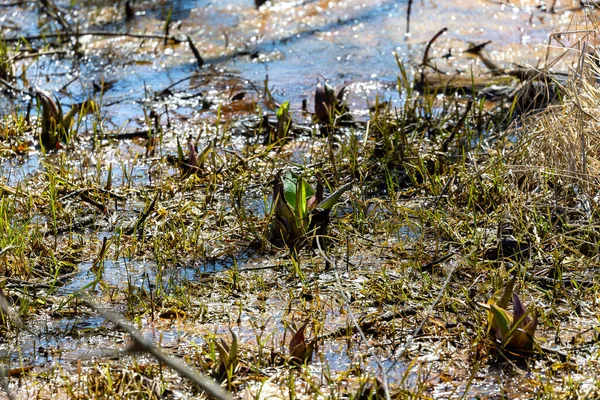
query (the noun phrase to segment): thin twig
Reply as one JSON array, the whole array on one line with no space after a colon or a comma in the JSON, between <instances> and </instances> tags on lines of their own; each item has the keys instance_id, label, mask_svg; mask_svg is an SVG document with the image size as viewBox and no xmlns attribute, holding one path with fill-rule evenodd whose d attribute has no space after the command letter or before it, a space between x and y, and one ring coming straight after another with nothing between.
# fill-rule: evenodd
<instances>
[{"instance_id":1,"label":"thin twig","mask_svg":"<svg viewBox=\"0 0 600 400\"><path fill-rule=\"evenodd\" d=\"M407 337L405 345L401 348L400 353L396 355L396 361L388 368L388 372L393 368L394 368L398 360L402 357L404 353L412 344L414 338L422 329L425 323L429 318L434 309L437 305L441 299L451 278L455 271L457 267L458 263L454 263L436 297L423 317L421 322L418 327L414 330L412 334Z\"/></svg>"},{"instance_id":2,"label":"thin twig","mask_svg":"<svg viewBox=\"0 0 600 400\"><path fill-rule=\"evenodd\" d=\"M337 269L337 259L332 259L322 250L320 240L316 240L318 251L324 259L332 265L336 280L342 300L354 327L365 344L366 345L371 356L377 365L379 370L382 383L382 387L384 391L386 400L391 400L389 389L389 385L386 371L381 361L369 343L357 320L356 319L350 305L350 301L344 291Z\"/></svg>"},{"instance_id":3,"label":"thin twig","mask_svg":"<svg viewBox=\"0 0 600 400\"><path fill-rule=\"evenodd\" d=\"M413 0L409 0L408 2L406 18L407 23L406 34L405 36L408 37L410 34L410 19L412 6Z\"/></svg>"}]
</instances>

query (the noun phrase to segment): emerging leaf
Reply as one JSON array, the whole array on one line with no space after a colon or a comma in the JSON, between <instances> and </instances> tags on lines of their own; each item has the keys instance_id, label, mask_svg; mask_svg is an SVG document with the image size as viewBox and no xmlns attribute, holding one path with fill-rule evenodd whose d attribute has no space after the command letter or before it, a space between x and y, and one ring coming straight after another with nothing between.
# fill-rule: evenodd
<instances>
[{"instance_id":1,"label":"emerging leaf","mask_svg":"<svg viewBox=\"0 0 600 400\"><path fill-rule=\"evenodd\" d=\"M41 90L37 90L34 92L42 110L42 129L40 139L42 146L46 149L51 150L55 148L61 139L62 133L58 130L62 128L63 115L60 103L54 100L50 94Z\"/></svg>"},{"instance_id":2,"label":"emerging leaf","mask_svg":"<svg viewBox=\"0 0 600 400\"><path fill-rule=\"evenodd\" d=\"M220 341L216 341L215 345L219 354L220 363L218 372L220 377L231 377L236 368L238 363L237 344L237 337L235 333L231 332L232 338L232 342L230 347L221 337Z\"/></svg>"},{"instance_id":3,"label":"emerging leaf","mask_svg":"<svg viewBox=\"0 0 600 400\"><path fill-rule=\"evenodd\" d=\"M319 201L323 196L323 186L320 181L316 192L304 178L288 170L285 176L283 182L278 178L275 183L273 195L273 216L269 241L275 244L282 243L293 246L302 246L307 243L307 234L326 237L330 210L344 192L351 188L352 183L346 184L323 201Z\"/></svg>"},{"instance_id":4,"label":"emerging leaf","mask_svg":"<svg viewBox=\"0 0 600 400\"><path fill-rule=\"evenodd\" d=\"M307 343L304 333L308 323L305 323L298 329L293 336L290 341L289 349L290 357L290 362L297 364L303 364L311 361L314 346L313 342Z\"/></svg>"},{"instance_id":5,"label":"emerging leaf","mask_svg":"<svg viewBox=\"0 0 600 400\"><path fill-rule=\"evenodd\" d=\"M189 158L188 164L192 167L198 167L197 162L197 154L196 147L193 143L192 140L188 140L188 144Z\"/></svg>"},{"instance_id":6,"label":"emerging leaf","mask_svg":"<svg viewBox=\"0 0 600 400\"><path fill-rule=\"evenodd\" d=\"M290 105L289 101L285 101L278 109L276 113L277 120L276 137L277 140L280 140L287 136L291 126L292 120L291 116L289 111Z\"/></svg>"},{"instance_id":7,"label":"emerging leaf","mask_svg":"<svg viewBox=\"0 0 600 400\"><path fill-rule=\"evenodd\" d=\"M282 183L280 178L277 178L274 184L272 200L273 208L273 221L271 229L271 234L270 241L277 244L281 243L283 244L292 245L298 240L302 238L304 234L302 230L297 226L293 208L290 205L285 199L284 190L284 184Z\"/></svg>"},{"instance_id":8,"label":"emerging leaf","mask_svg":"<svg viewBox=\"0 0 600 400\"><path fill-rule=\"evenodd\" d=\"M500 340L502 346L517 352L524 352L531 351L535 344L535 332L537 325L537 315L534 310L533 318L529 317L528 312L517 295L513 293L514 279L507 285L502 294L498 290L486 305L491 316L490 325L491 329L495 332L496 338ZM512 313L501 307L496 304L505 302L505 298L509 293L512 297L513 303L513 309Z\"/></svg>"},{"instance_id":9,"label":"emerging leaf","mask_svg":"<svg viewBox=\"0 0 600 400\"><path fill-rule=\"evenodd\" d=\"M502 341L505 339L510 331L513 319L509 312L492 304L490 305L490 309L494 317L498 329L496 333L498 338Z\"/></svg>"},{"instance_id":10,"label":"emerging leaf","mask_svg":"<svg viewBox=\"0 0 600 400\"><path fill-rule=\"evenodd\" d=\"M178 160L180 163L184 162L184 153L180 143L179 138L177 138L177 152Z\"/></svg>"},{"instance_id":11,"label":"emerging leaf","mask_svg":"<svg viewBox=\"0 0 600 400\"><path fill-rule=\"evenodd\" d=\"M489 306L494 305L502 309L507 309L509 301L513 294L513 290L516 280L516 276L514 276L503 289L500 289L493 294L487 302ZM497 331L498 327L496 321L492 312L488 307L488 331Z\"/></svg>"},{"instance_id":12,"label":"emerging leaf","mask_svg":"<svg viewBox=\"0 0 600 400\"><path fill-rule=\"evenodd\" d=\"M82 103L73 105L67 115L63 117L63 111L61 105L48 93L39 89L35 89L34 91L39 104L42 110L42 129L40 137L40 142L43 147L48 150L56 149L61 141L67 141L69 137L69 133L73 124L74 117L78 114L89 114L98 110L96 103L90 99Z\"/></svg>"},{"instance_id":13,"label":"emerging leaf","mask_svg":"<svg viewBox=\"0 0 600 400\"><path fill-rule=\"evenodd\" d=\"M313 196L315 194L315 190L306 182L306 180L297 174L289 170L284 176L284 180L283 187L285 200L290 206L293 210L297 209L298 192L304 192L304 197L299 197L304 199L303 202L306 203L309 197Z\"/></svg>"},{"instance_id":14,"label":"emerging leaf","mask_svg":"<svg viewBox=\"0 0 600 400\"><path fill-rule=\"evenodd\" d=\"M316 208L320 208L326 210L331 210L333 207L344 193L352 188L353 184L353 180L341 187L333 193L320 203L318 204Z\"/></svg>"},{"instance_id":15,"label":"emerging leaf","mask_svg":"<svg viewBox=\"0 0 600 400\"><path fill-rule=\"evenodd\" d=\"M337 101L334 90L331 86L326 83L318 84L315 94L315 114L320 122L324 123L328 123L337 105Z\"/></svg>"}]
</instances>

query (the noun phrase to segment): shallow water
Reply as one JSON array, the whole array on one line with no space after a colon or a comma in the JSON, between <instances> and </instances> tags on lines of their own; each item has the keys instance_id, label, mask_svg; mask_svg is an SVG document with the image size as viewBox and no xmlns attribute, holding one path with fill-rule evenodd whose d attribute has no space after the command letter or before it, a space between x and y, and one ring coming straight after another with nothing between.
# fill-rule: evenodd
<instances>
[{"instance_id":1,"label":"shallow water","mask_svg":"<svg viewBox=\"0 0 600 400\"><path fill-rule=\"evenodd\" d=\"M549 50L545 45L552 32L585 28L583 11L567 11L552 15L537 8L542 2L522 0L512 4L464 0L414 1L410 35L406 35L406 1L377 0L313 1L279 1L266 4L257 11L249 0L217 1L173 1L171 35L189 35L208 64L199 71L186 43L163 45L161 41L87 36L79 38L88 48L80 58L55 54L17 61L17 87L37 86L54 93L66 108L89 97L100 99L102 126L108 132L147 129L144 113L153 108L161 111L161 123L167 125L167 108L172 127L166 129L163 153L176 153L175 138L199 137L203 146L217 133L201 125L204 119L214 120L221 110L230 117L238 114L254 116L258 105L268 75L268 85L277 101L290 100L295 113L299 114L302 100L308 100L310 110L316 82L324 78L337 87L347 86L350 91L350 108L358 115L364 115L377 96L399 105L404 99L396 86L399 72L395 54L412 67L420 64L426 42L443 27L450 29L431 48L432 61L441 71L486 74L487 70L478 60L461 52L472 44L492 40L487 48L491 56L506 68L515 63L537 65ZM116 346L114 341L99 337L74 339L64 333L97 329L104 324L103 318L62 316L38 324L44 331L24 339L17 349L6 346L2 357L18 364L25 357L30 365L51 362L38 348L61 349L60 358L68 361L95 354L91 350ZM130 285L142 290L198 279L204 274L232 267L233 259L157 272L155 263L121 258L104 262L104 288L96 287L97 294L105 295L111 286L123 291ZM169 7L151 2L138 2L137 18L125 23L122 10L116 10L112 2L77 2L75 18L85 22L80 29L162 33ZM144 159L144 144L129 140L103 144L102 153L96 160L104 174L112 163L114 188L150 186L152 162ZM44 26L53 25L29 5L0 10L0 25L5 38L36 35L46 31ZM40 163L44 156L32 151L27 156L0 158L0 183L13 187L27 182L29 176L44 172ZM431 393L437 399L467 391L470 395L503 396L502 372L489 371L488 380L482 378L469 387L437 383ZM201 345L207 332L228 333L222 324L214 323L197 332L186 326L161 329L144 325L147 334L171 344L180 340L183 331L188 342ZM323 357L326 365L336 372L344 371L354 360L338 342L324 346ZM79 274L60 290L67 292L90 288L96 278L89 262L79 264ZM244 199L244 206L259 217L269 209L259 188ZM397 227L397 241L409 241L423 235L416 220ZM0 95L0 110L9 110L16 104L23 113L28 101ZM89 150L93 119L87 116L80 130L83 149ZM306 165L313 160L299 146L291 161ZM235 330L242 339L250 341L254 333L246 327ZM234 261L238 268L245 268L249 256L243 255ZM404 374L406 364L393 364L396 377ZM240 317L244 324L255 316L245 310ZM238 150L244 148L244 137L232 141ZM273 315L280 333L282 313ZM172 86L171 94L158 97L157 93ZM559 2L560 11L577 2ZM232 96L245 92L244 100L232 101ZM556 69L565 71L569 61L557 64ZM56 4L68 10L71 2L63 1ZM106 86L102 95L96 89L104 82ZM550 53L550 59L561 53L559 48ZM563 43L573 43L573 38L565 36Z\"/></svg>"},{"instance_id":2,"label":"shallow water","mask_svg":"<svg viewBox=\"0 0 600 400\"><path fill-rule=\"evenodd\" d=\"M449 72L474 70L476 74L486 70L478 61L461 52L472 44L493 41L487 46L492 58L508 68L513 63L537 65L547 50L546 45L552 32L585 27L581 10L552 14L538 10L538 1L522 1L509 5L480 1L415 1L411 14L411 33L406 35L406 2L384 0L362 1L280 1L266 4L257 11L249 0L218 2L204 1L174 1L171 33L176 36L190 35L208 65L201 73L200 88L198 79L184 82L173 89L200 94L196 101L189 102L186 114L194 114L202 97L216 99L208 113L214 112L218 104L240 91L247 91L249 96L256 96L255 90L263 90L265 77L277 101L291 100L293 109L298 109L303 99L311 100L315 84L322 77L338 87L344 85L350 88L352 109L364 109L368 102L373 103L376 95L398 102L401 98L395 87L398 70L394 54L412 65L420 64L425 43L444 26L450 30L433 45L430 53L432 60L441 70ZM80 41L90 47L80 60L56 55L24 60L18 63L17 70L26 65L25 78L28 84L54 91L64 88L58 96L64 104L81 101L94 92L93 84L100 85L104 81L108 85L102 100L107 127L142 127L143 109L153 94L194 73L197 65L186 43L163 46L160 42L127 38L103 38L84 36ZM123 22L123 12L107 4L77 4L79 18L91 16L99 22L80 29L162 33L168 6L140 3L135 21ZM30 8L14 7L0 18L6 38L39 34L37 13ZM209 72L228 72L232 78L225 80ZM570 7L561 3L559 10Z\"/></svg>"}]
</instances>

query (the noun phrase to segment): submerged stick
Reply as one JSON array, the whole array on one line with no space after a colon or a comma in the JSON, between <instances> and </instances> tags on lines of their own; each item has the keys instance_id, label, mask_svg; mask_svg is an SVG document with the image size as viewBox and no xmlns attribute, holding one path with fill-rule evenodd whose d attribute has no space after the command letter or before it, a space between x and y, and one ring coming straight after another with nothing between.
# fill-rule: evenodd
<instances>
[{"instance_id":1,"label":"submerged stick","mask_svg":"<svg viewBox=\"0 0 600 400\"><path fill-rule=\"evenodd\" d=\"M27 37L23 36L8 38L3 39L6 42L16 42L23 39L28 41L57 38L68 38L76 36L78 37L85 36L95 36L118 37L128 37L140 39L149 39L170 40L176 43L182 43L184 40L171 35L155 34L132 33L124 32L96 31L83 31L85 32L71 33L65 32L57 34L47 34L28 36Z\"/></svg>"},{"instance_id":2,"label":"submerged stick","mask_svg":"<svg viewBox=\"0 0 600 400\"><path fill-rule=\"evenodd\" d=\"M151 343L145 339L140 331L133 326L130 322L120 315L99 306L88 296L84 294L79 294L78 298L103 317L130 335L134 342L133 346L130 348L130 352L135 353L147 353L153 356L153 357L196 385L202 390L211 396L217 399L227 400L231 399L231 395L227 392L215 382L203 376L183 362L181 359L171 356L165 354Z\"/></svg>"},{"instance_id":3,"label":"submerged stick","mask_svg":"<svg viewBox=\"0 0 600 400\"><path fill-rule=\"evenodd\" d=\"M197 62L198 68L202 68L204 64L204 61L200 53L189 35L187 37L187 41L190 48Z\"/></svg>"}]
</instances>

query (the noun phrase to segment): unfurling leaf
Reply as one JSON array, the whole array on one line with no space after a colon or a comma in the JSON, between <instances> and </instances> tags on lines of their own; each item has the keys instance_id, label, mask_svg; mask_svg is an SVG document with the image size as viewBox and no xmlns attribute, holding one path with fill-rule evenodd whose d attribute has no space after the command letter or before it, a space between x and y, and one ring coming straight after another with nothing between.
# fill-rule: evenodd
<instances>
[{"instance_id":1,"label":"unfurling leaf","mask_svg":"<svg viewBox=\"0 0 600 400\"><path fill-rule=\"evenodd\" d=\"M512 317L508 311L496 306L492 304L490 305L490 309L493 315L496 322L496 325L498 329L497 333L497 337L502 341L506 337L510 331L512 323Z\"/></svg>"},{"instance_id":2,"label":"unfurling leaf","mask_svg":"<svg viewBox=\"0 0 600 400\"><path fill-rule=\"evenodd\" d=\"M213 143L209 143L199 154L196 147L190 138L187 143L187 148L188 156L186 157L183 149L178 138L177 139L177 157L170 155L166 158L170 163L180 168L184 177L199 173L203 171L204 163L214 147Z\"/></svg>"},{"instance_id":3,"label":"unfurling leaf","mask_svg":"<svg viewBox=\"0 0 600 400\"><path fill-rule=\"evenodd\" d=\"M275 244L281 243L292 246L303 245L307 242L307 234L322 236L326 236L330 210L344 192L351 188L352 183L343 186L323 201L323 185L319 182L316 192L304 178L288 170L282 182L278 177L275 182L273 196L273 215L271 229L270 241Z\"/></svg>"},{"instance_id":4,"label":"unfurling leaf","mask_svg":"<svg viewBox=\"0 0 600 400\"><path fill-rule=\"evenodd\" d=\"M335 110L337 105L337 101L334 90L331 86L326 83L318 84L316 89L314 103L315 101L315 114L320 122L325 123L329 123L332 115Z\"/></svg>"},{"instance_id":5,"label":"unfurling leaf","mask_svg":"<svg viewBox=\"0 0 600 400\"><path fill-rule=\"evenodd\" d=\"M192 141L188 139L188 145L189 157L188 164L192 167L198 167L197 162L197 153L196 148Z\"/></svg>"},{"instance_id":6,"label":"unfurling leaf","mask_svg":"<svg viewBox=\"0 0 600 400\"><path fill-rule=\"evenodd\" d=\"M517 295L513 293L514 279L507 284L503 291L497 291L488 301L486 305L491 316L490 323L490 330L492 330L505 348L518 352L524 352L531 351L535 344L535 332L537 325L537 315L534 309L533 318L529 317L528 312ZM509 304L505 299L511 296L513 301L512 313L504 308Z\"/></svg>"},{"instance_id":7,"label":"unfurling leaf","mask_svg":"<svg viewBox=\"0 0 600 400\"><path fill-rule=\"evenodd\" d=\"M180 143L179 138L177 138L177 151L178 161L181 163L185 162L184 161L184 153Z\"/></svg>"},{"instance_id":8,"label":"unfurling leaf","mask_svg":"<svg viewBox=\"0 0 600 400\"><path fill-rule=\"evenodd\" d=\"M290 341L289 348L290 358L290 362L297 364L302 364L310 362L311 360L314 347L314 342L307 343L304 333L308 323L304 323L301 327L297 329Z\"/></svg>"},{"instance_id":9,"label":"unfurling leaf","mask_svg":"<svg viewBox=\"0 0 600 400\"><path fill-rule=\"evenodd\" d=\"M505 287L498 290L488 299L487 304L489 306L494 305L502 309L507 309L508 307L509 301L513 295L513 291L516 280L516 276L514 276L508 283ZM498 326L492 313L488 306L488 330L497 331Z\"/></svg>"},{"instance_id":10,"label":"unfurling leaf","mask_svg":"<svg viewBox=\"0 0 600 400\"><path fill-rule=\"evenodd\" d=\"M51 150L55 148L59 142L60 138L63 134L59 131L62 127L63 114L60 104L47 92L40 90L36 90L35 92L37 99L42 111L42 129L40 137L40 142L45 149Z\"/></svg>"},{"instance_id":11,"label":"unfurling leaf","mask_svg":"<svg viewBox=\"0 0 600 400\"><path fill-rule=\"evenodd\" d=\"M276 244L285 244L290 245L292 244L303 236L302 230L298 228L295 221L296 219L293 210L285 199L284 190L284 185L278 176L274 184L272 199L273 209L273 220L271 228L271 235L269 239L272 242Z\"/></svg>"},{"instance_id":12,"label":"unfurling leaf","mask_svg":"<svg viewBox=\"0 0 600 400\"><path fill-rule=\"evenodd\" d=\"M63 116L63 111L61 105L48 93L39 89L35 89L34 91L39 104L42 110L42 128L40 138L40 142L43 147L48 150L56 149L60 142L69 140L69 133L73 124L73 120L77 114L82 115L97 112L98 108L96 104L93 100L87 100L80 104L73 105L67 115Z\"/></svg>"},{"instance_id":13,"label":"unfurling leaf","mask_svg":"<svg viewBox=\"0 0 600 400\"><path fill-rule=\"evenodd\" d=\"M215 341L215 345L219 354L220 363L218 372L220 377L226 377L229 379L233 374L236 368L238 363L237 344L237 337L235 333L231 332L232 338L232 342L230 347L222 338L218 341Z\"/></svg>"},{"instance_id":14,"label":"unfurling leaf","mask_svg":"<svg viewBox=\"0 0 600 400\"><path fill-rule=\"evenodd\" d=\"M299 206L304 210L306 210L307 199L315 194L315 190L307 183L305 179L292 171L288 171L284 177L284 188L283 186L285 200L293 210L297 210ZM302 200L299 203L298 199ZM303 195L298 193L303 193Z\"/></svg>"},{"instance_id":15,"label":"unfurling leaf","mask_svg":"<svg viewBox=\"0 0 600 400\"><path fill-rule=\"evenodd\" d=\"M341 88L336 95L335 91L333 87L324 82L323 84L319 83L317 86L315 93L315 114L319 122L323 124L328 124L337 116L343 116L347 112L346 95L347 91L345 86ZM347 118L350 116L346 115L344 116Z\"/></svg>"}]
</instances>

